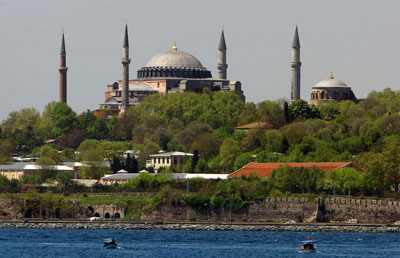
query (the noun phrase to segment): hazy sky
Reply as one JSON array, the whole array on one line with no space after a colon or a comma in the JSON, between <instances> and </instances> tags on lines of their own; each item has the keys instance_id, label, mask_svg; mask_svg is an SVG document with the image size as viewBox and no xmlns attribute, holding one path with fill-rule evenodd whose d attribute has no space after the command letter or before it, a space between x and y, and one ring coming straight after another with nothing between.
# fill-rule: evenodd
<instances>
[{"instance_id":1,"label":"hazy sky","mask_svg":"<svg viewBox=\"0 0 400 258\"><path fill-rule=\"evenodd\" d=\"M257 103L265 99L273 100L290 97L290 70L291 48L295 26L298 21L301 47L301 97L308 101L312 86L329 77L329 71L352 88L358 98L364 96L373 90L381 90L388 87L399 91L400 65L400 1L330 0L228 1L205 0L197 1L182 0L152 1L114 1L52 0L44 1L0 0L0 121L6 119L9 112L26 107L36 107L40 112L47 103L58 100L59 74L58 69L62 27L65 31L68 73L68 103L78 114L88 109L94 110L103 102L106 85L121 78L122 73L121 64L124 23L128 19L131 62L130 69L131 79L136 78L136 71L146 64L153 55L169 50L172 44L172 39L176 36L178 49L193 54L216 76L217 50L221 29L224 25L228 52L228 79L241 81L246 100Z\"/></svg>"}]
</instances>

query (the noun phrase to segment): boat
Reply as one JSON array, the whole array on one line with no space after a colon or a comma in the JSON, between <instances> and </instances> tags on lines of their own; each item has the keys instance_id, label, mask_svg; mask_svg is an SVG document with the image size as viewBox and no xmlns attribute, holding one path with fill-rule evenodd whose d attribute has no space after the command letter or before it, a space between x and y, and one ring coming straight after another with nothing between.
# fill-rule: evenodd
<instances>
[{"instance_id":1,"label":"boat","mask_svg":"<svg viewBox=\"0 0 400 258\"><path fill-rule=\"evenodd\" d=\"M314 244L316 242L315 240L311 240L311 238L312 237L308 236L308 239L304 241L302 241L302 245L303 244L301 248L301 251L306 251L311 252L309 251L313 252L316 251L316 247L315 249Z\"/></svg>"},{"instance_id":2,"label":"boat","mask_svg":"<svg viewBox=\"0 0 400 258\"><path fill-rule=\"evenodd\" d=\"M109 238L103 239L103 244L104 244L102 248L103 249L113 249L117 248L117 245L115 241L115 240L114 236L113 238Z\"/></svg>"}]
</instances>

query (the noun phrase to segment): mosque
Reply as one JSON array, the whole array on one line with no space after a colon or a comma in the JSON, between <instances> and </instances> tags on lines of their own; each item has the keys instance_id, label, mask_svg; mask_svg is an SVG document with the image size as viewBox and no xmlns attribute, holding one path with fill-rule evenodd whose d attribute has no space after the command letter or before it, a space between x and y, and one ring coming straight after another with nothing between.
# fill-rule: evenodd
<instances>
[{"instance_id":1,"label":"mosque","mask_svg":"<svg viewBox=\"0 0 400 258\"><path fill-rule=\"evenodd\" d=\"M129 57L129 49L128 28L126 24L123 45L123 56L121 60L122 66L122 80L117 81L107 85L107 89L105 93L105 101L99 105L99 109L95 111L95 115L106 116L123 113L131 106L139 104L145 96L152 94L168 94L178 92L192 92L201 93L204 89L208 89L212 91L225 91L236 92L244 103L245 99L241 85L241 81L227 80L227 48L225 40L224 30L222 30L218 48L217 78L212 77L211 71L204 67L196 57L177 48L175 39L171 50L156 55L151 58L144 67L140 68L137 72L137 79L129 80L129 65L131 61ZM333 101L337 101L350 100L358 103L358 101L351 88L341 81L335 78L331 72L329 79L321 81L313 87L312 86L310 104L318 104ZM301 77L300 44L298 29L297 25L296 27L292 47L292 59L290 64L291 70L291 92L290 103L300 99L300 81ZM63 32L60 56L60 71L59 102L67 102L67 73L65 44Z\"/></svg>"},{"instance_id":2,"label":"mosque","mask_svg":"<svg viewBox=\"0 0 400 258\"><path fill-rule=\"evenodd\" d=\"M329 79L320 81L319 83L312 87L311 94L310 104L317 104L326 103L332 101L339 101L350 100L356 102L358 102L357 98L349 86L342 81L334 78L333 74L331 72ZM293 43L292 44L292 51L291 74L291 103L299 99L300 99L300 69L301 65L300 58L300 42L298 32L298 27L296 26Z\"/></svg>"},{"instance_id":3,"label":"mosque","mask_svg":"<svg viewBox=\"0 0 400 258\"><path fill-rule=\"evenodd\" d=\"M218 62L217 66L218 74L217 78L212 77L211 71L207 70L196 57L177 48L175 39L171 50L156 55L151 58L144 67L140 68L137 72L137 78L133 80L129 80L129 62L130 64L129 54L128 27L126 25L124 38L122 63L123 65L123 79L107 85L107 90L105 93L105 102L99 105L99 110L109 110L113 114L124 112L129 106L136 105L146 96L154 93L168 94L176 92L194 92L201 93L206 87L212 91L232 91L237 93L244 102L246 100L242 90L240 81L232 81L227 79L227 70L228 66L226 60L227 49L223 29L218 48Z\"/></svg>"}]
</instances>

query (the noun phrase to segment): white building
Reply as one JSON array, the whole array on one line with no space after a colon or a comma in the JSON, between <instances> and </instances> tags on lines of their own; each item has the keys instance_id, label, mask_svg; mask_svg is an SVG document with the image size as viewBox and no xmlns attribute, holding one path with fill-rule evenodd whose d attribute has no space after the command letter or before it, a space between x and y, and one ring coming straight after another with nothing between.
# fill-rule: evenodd
<instances>
[{"instance_id":1,"label":"white building","mask_svg":"<svg viewBox=\"0 0 400 258\"><path fill-rule=\"evenodd\" d=\"M191 157L193 157L193 154L175 151L173 152L163 152L156 154L154 154L150 155L150 160L146 161L146 168L153 167L156 172L162 167L167 167L176 168L178 167L183 168L183 167L187 160Z\"/></svg>"}]
</instances>

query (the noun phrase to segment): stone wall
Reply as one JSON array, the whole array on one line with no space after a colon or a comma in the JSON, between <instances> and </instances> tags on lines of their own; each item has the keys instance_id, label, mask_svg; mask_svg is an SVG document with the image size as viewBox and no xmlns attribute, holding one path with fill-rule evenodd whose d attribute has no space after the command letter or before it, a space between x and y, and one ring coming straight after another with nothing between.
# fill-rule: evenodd
<instances>
[{"instance_id":1,"label":"stone wall","mask_svg":"<svg viewBox=\"0 0 400 258\"><path fill-rule=\"evenodd\" d=\"M204 212L197 212L186 204L172 205L161 205L156 209L150 213L142 214L142 220L159 221L198 221L221 222L227 222L231 221L238 222L265 222L282 223L290 221L315 222L318 209L318 199L312 200L301 198L288 198L272 197L261 201L253 202L247 207L235 212L223 208ZM327 219L333 222L345 222L351 219L356 219L360 223L392 223L396 221L400 221L400 203L396 201L362 199L340 198L325 199L325 206Z\"/></svg>"}]
</instances>

